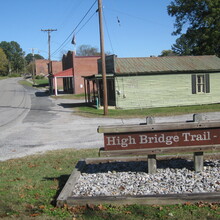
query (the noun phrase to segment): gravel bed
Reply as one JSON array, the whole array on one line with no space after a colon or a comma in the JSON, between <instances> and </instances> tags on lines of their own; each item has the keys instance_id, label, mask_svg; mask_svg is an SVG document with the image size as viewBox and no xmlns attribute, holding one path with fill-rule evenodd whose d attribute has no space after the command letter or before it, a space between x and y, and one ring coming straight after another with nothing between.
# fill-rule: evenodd
<instances>
[{"instance_id":1,"label":"gravel bed","mask_svg":"<svg viewBox=\"0 0 220 220\"><path fill-rule=\"evenodd\" d=\"M170 160L157 161L157 165L158 169L156 174L147 174L147 162L118 162L99 164L91 164L87 165L76 184L72 193L72 196L110 196L133 195L142 195L165 194L193 193L214 192L220 192L220 160L208 160L204 161L204 172L195 172L193 169L193 161L182 159L172 159Z\"/></svg>"}]
</instances>

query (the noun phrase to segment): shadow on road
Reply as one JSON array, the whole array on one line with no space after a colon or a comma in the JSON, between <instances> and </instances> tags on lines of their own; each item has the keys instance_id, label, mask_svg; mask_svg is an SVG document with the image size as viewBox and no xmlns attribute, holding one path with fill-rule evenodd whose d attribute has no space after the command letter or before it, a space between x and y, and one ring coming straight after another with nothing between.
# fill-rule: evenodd
<instances>
[{"instance_id":1,"label":"shadow on road","mask_svg":"<svg viewBox=\"0 0 220 220\"><path fill-rule=\"evenodd\" d=\"M73 108L80 107L89 106L89 104L84 102L79 102L81 103L63 103L57 104L60 106L64 108Z\"/></svg>"},{"instance_id":2,"label":"shadow on road","mask_svg":"<svg viewBox=\"0 0 220 220\"><path fill-rule=\"evenodd\" d=\"M49 84L47 83L43 83L45 84L33 85L33 87L38 88L49 86Z\"/></svg>"},{"instance_id":3,"label":"shadow on road","mask_svg":"<svg viewBox=\"0 0 220 220\"><path fill-rule=\"evenodd\" d=\"M49 92L47 91L38 91L36 92L35 93L36 97L46 97L50 96Z\"/></svg>"}]
</instances>

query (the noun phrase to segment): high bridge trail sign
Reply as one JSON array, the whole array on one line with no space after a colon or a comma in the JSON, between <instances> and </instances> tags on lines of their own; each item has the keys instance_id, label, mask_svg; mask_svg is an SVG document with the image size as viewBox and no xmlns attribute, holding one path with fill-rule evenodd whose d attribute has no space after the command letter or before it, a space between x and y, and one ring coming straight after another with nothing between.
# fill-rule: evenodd
<instances>
[{"instance_id":1,"label":"high bridge trail sign","mask_svg":"<svg viewBox=\"0 0 220 220\"><path fill-rule=\"evenodd\" d=\"M104 150L107 151L141 149L152 149L175 148L194 147L198 146L211 148L220 146L220 121L208 121L202 120L200 121L196 121L177 123L150 123L134 125L107 126L102 126L98 127L98 132L104 134Z\"/></svg>"},{"instance_id":2,"label":"high bridge trail sign","mask_svg":"<svg viewBox=\"0 0 220 220\"><path fill-rule=\"evenodd\" d=\"M191 129L172 131L153 131L137 132L139 133L134 132L130 133L131 132L121 133L104 133L104 146L105 150L114 150L137 149L150 148L173 147L192 146L213 145L220 144L220 128L201 128L199 129Z\"/></svg>"}]
</instances>

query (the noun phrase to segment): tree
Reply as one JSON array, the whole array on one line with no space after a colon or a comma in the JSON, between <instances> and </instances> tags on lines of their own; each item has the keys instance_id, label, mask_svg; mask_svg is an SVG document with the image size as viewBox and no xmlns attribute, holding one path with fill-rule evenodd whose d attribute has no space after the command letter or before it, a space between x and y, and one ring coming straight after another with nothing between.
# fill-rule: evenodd
<instances>
[{"instance_id":1,"label":"tree","mask_svg":"<svg viewBox=\"0 0 220 220\"><path fill-rule=\"evenodd\" d=\"M186 39L188 38L184 35L186 34L182 34L176 41L176 43L172 45L172 50L175 54L182 55L190 55L192 54L192 50L191 39Z\"/></svg>"},{"instance_id":2,"label":"tree","mask_svg":"<svg viewBox=\"0 0 220 220\"><path fill-rule=\"evenodd\" d=\"M82 45L78 47L77 50L77 55L80 56L101 56L100 52L99 52L97 47L93 47L89 45ZM107 55L111 54L108 50L105 54Z\"/></svg>"},{"instance_id":3,"label":"tree","mask_svg":"<svg viewBox=\"0 0 220 220\"><path fill-rule=\"evenodd\" d=\"M2 48L0 48L0 75L7 75L8 69L8 61L6 56Z\"/></svg>"},{"instance_id":4,"label":"tree","mask_svg":"<svg viewBox=\"0 0 220 220\"><path fill-rule=\"evenodd\" d=\"M91 45L82 45L78 47L77 51L77 55L82 56L99 56L100 54L100 52L98 52L98 48L90 46Z\"/></svg>"},{"instance_id":5,"label":"tree","mask_svg":"<svg viewBox=\"0 0 220 220\"><path fill-rule=\"evenodd\" d=\"M181 50L188 53L188 52L192 55L205 55L214 54L220 56L220 0L173 0L168 7L168 15L177 17L174 24L175 30L173 33L175 35L180 35L180 40L176 44L175 48L181 47L184 49L183 39L188 43L184 46L188 46L187 50ZM186 33L182 33L182 31L186 26Z\"/></svg>"},{"instance_id":6,"label":"tree","mask_svg":"<svg viewBox=\"0 0 220 220\"><path fill-rule=\"evenodd\" d=\"M164 50L160 53L162 54L158 56L160 57L169 56L176 56L177 55L174 51L170 50Z\"/></svg>"},{"instance_id":7,"label":"tree","mask_svg":"<svg viewBox=\"0 0 220 220\"><path fill-rule=\"evenodd\" d=\"M2 48L9 62L9 74L12 71L21 72L23 70L24 66L24 53L20 46L17 42L13 41L9 42L3 41L0 44L0 48Z\"/></svg>"},{"instance_id":8,"label":"tree","mask_svg":"<svg viewBox=\"0 0 220 220\"><path fill-rule=\"evenodd\" d=\"M33 57L32 53L30 53L26 55L25 58L25 59L28 65L33 59ZM35 61L37 59L44 59L44 57L38 54L34 54Z\"/></svg>"}]
</instances>

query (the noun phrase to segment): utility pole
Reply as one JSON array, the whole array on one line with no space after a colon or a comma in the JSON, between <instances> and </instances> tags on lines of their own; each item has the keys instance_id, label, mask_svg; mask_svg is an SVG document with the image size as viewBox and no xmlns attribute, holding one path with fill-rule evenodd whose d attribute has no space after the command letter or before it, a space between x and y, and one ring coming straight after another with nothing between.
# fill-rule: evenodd
<instances>
[{"instance_id":1,"label":"utility pole","mask_svg":"<svg viewBox=\"0 0 220 220\"><path fill-rule=\"evenodd\" d=\"M56 31L58 30L56 29L42 29L40 30L48 33L48 59L50 62L51 59L50 48L50 44L51 34L50 36L51 32Z\"/></svg>"},{"instance_id":2,"label":"utility pole","mask_svg":"<svg viewBox=\"0 0 220 220\"><path fill-rule=\"evenodd\" d=\"M99 20L100 38L100 42L101 56L102 68L102 72L103 90L103 101L104 111L104 115L107 115L108 113L108 103L107 88L106 71L105 53L104 46L104 33L103 29L102 14L102 0L98 0L98 4Z\"/></svg>"},{"instance_id":3,"label":"utility pole","mask_svg":"<svg viewBox=\"0 0 220 220\"><path fill-rule=\"evenodd\" d=\"M56 31L58 30L56 29L42 29L40 30L48 33L48 58L49 62L48 67L48 74L49 76L52 75L52 68L51 55L50 48L51 32ZM51 81L51 77L49 77L49 81L50 93L52 93L53 87L53 81Z\"/></svg>"},{"instance_id":4,"label":"utility pole","mask_svg":"<svg viewBox=\"0 0 220 220\"><path fill-rule=\"evenodd\" d=\"M38 49L36 48L31 48L32 54L32 77L33 85L35 85L35 61L34 63L35 60L34 55L35 55L34 51Z\"/></svg>"}]
</instances>

